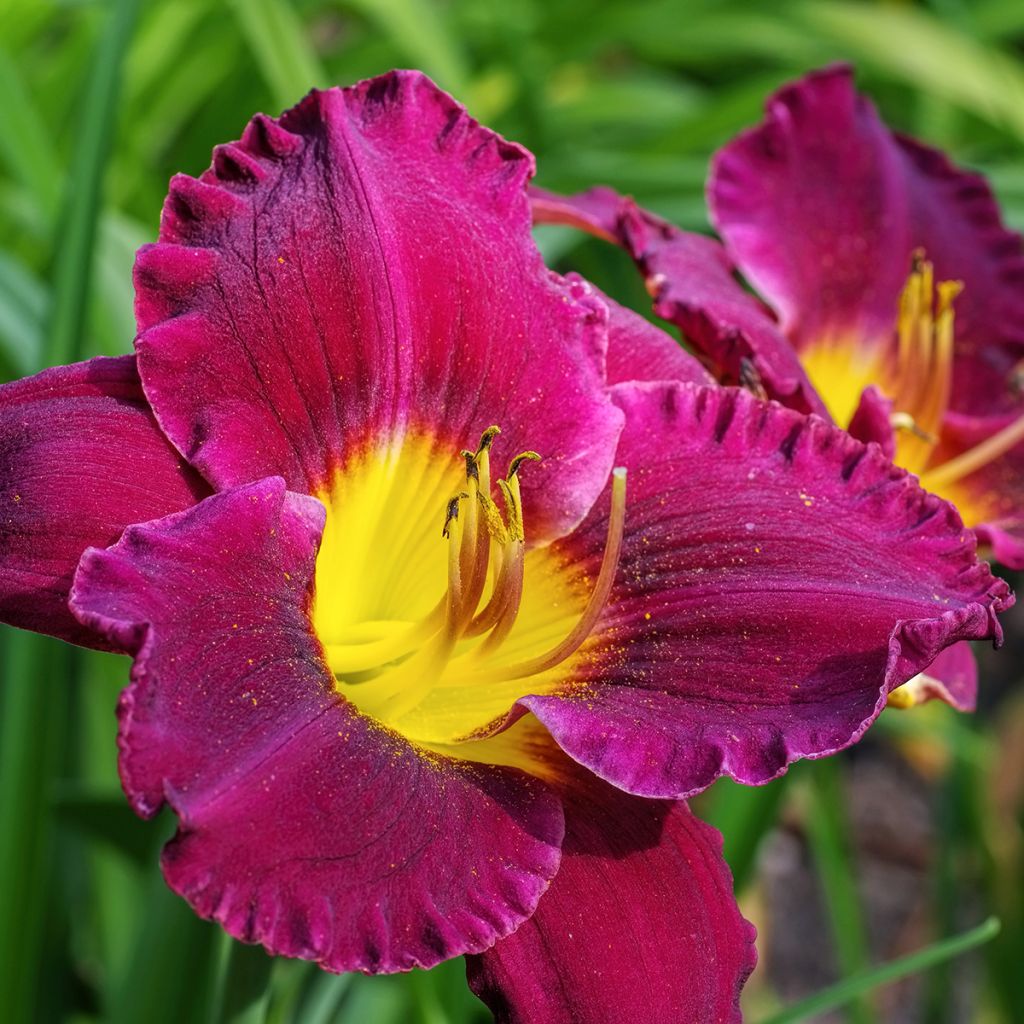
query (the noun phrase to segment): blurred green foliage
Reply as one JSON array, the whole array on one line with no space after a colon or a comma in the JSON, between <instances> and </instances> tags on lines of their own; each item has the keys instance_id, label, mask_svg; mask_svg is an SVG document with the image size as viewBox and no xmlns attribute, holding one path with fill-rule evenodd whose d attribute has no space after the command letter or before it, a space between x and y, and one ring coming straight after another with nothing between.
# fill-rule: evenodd
<instances>
[{"instance_id":1,"label":"blurred green foliage","mask_svg":"<svg viewBox=\"0 0 1024 1024\"><path fill-rule=\"evenodd\" d=\"M676 0L522 0L492 5L470 0L0 0L0 380L25 374L55 361L130 350L133 333L131 269L135 248L154 238L168 178L178 170L196 174L208 165L212 145L237 137L253 111L279 112L313 86L341 85L395 66L423 67L481 120L534 150L540 183L563 191L610 183L687 228L707 228L702 185L713 148L756 119L767 92L784 81L831 60L850 60L891 124L941 146L990 174L1011 225L1024 228L1024 5L1018 0L933 0L929 2ZM13 1022L349 1022L455 1024L488 1018L465 988L460 962L405 978L334 977L231 943L164 889L156 853L172 822L139 823L119 796L113 706L126 677L126 662L6 631L0 634L0 1015ZM975 989L976 1020L1011 1023L1024 1007L1020 787L1011 790L1010 805L992 806L1007 730L1021 717L1019 699L973 726L940 709L880 723L883 742L926 748L943 798L936 856L932 938L965 928L957 894L971 888L976 920L993 910L1003 918L1003 935L988 948L987 972ZM838 759L825 776L806 771L756 792L720 783L702 804L722 829L750 915L758 917L756 855L761 838L787 816L804 816L846 972L865 968L868 955L850 879L849 823L844 818L844 762ZM551 229L540 240L549 258L573 265L620 298L644 310L643 290L620 254ZM941 974L929 982L919 1019L934 1024L957 1020ZM778 1006L767 982L757 974L748 991L749 1020ZM871 997L859 992L848 1020L871 1020Z\"/></svg>"}]
</instances>

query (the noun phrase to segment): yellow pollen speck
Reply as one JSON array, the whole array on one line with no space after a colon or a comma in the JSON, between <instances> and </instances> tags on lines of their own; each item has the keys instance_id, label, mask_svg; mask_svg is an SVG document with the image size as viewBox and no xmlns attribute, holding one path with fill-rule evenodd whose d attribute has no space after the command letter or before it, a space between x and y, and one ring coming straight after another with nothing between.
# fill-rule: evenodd
<instances>
[{"instance_id":1,"label":"yellow pollen speck","mask_svg":"<svg viewBox=\"0 0 1024 1024\"><path fill-rule=\"evenodd\" d=\"M252 705L255 707L259 704L257 698L253 697L251 700Z\"/></svg>"},{"instance_id":2,"label":"yellow pollen speck","mask_svg":"<svg viewBox=\"0 0 1024 1024\"><path fill-rule=\"evenodd\" d=\"M22 499L21 498L20 494L15 494L13 497L13 501L16 503L20 503Z\"/></svg>"},{"instance_id":3,"label":"yellow pollen speck","mask_svg":"<svg viewBox=\"0 0 1024 1024\"><path fill-rule=\"evenodd\" d=\"M646 620L651 620L652 616L650 612L646 612L644 616Z\"/></svg>"},{"instance_id":4,"label":"yellow pollen speck","mask_svg":"<svg viewBox=\"0 0 1024 1024\"><path fill-rule=\"evenodd\" d=\"M278 264L284 264L286 259L282 256L278 256L277 259Z\"/></svg>"}]
</instances>

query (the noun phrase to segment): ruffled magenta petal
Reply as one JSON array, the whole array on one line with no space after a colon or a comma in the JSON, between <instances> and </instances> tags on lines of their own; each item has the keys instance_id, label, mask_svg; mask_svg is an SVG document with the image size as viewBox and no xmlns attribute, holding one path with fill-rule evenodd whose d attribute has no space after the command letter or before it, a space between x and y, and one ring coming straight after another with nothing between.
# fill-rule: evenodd
<instances>
[{"instance_id":1,"label":"ruffled magenta petal","mask_svg":"<svg viewBox=\"0 0 1024 1024\"><path fill-rule=\"evenodd\" d=\"M49 370L0 388L0 620L87 646L108 646L98 635L84 628L68 611L67 600L74 572L84 548L112 544L128 524L155 518L188 507L209 491L201 479L187 467L157 427L141 391L133 357L103 358Z\"/></svg>"},{"instance_id":2,"label":"ruffled magenta petal","mask_svg":"<svg viewBox=\"0 0 1024 1024\"><path fill-rule=\"evenodd\" d=\"M1024 353L1024 254L1020 237L1003 227L994 197L982 176L955 167L942 153L891 133L879 118L873 105L856 93L851 69L842 65L821 70L783 88L768 100L765 120L720 150L714 161L708 190L715 223L744 273L779 313L783 328L798 347L830 338L874 346L893 338L899 293L909 273L912 252L919 246L934 265L937 279L961 280L966 286L956 302L956 366L952 404L961 411L990 412L1009 399L1008 377Z\"/></svg>"},{"instance_id":3,"label":"ruffled magenta petal","mask_svg":"<svg viewBox=\"0 0 1024 1024\"><path fill-rule=\"evenodd\" d=\"M950 504L927 493L880 453L823 421L758 401L742 391L677 385L620 385L612 390L628 421L615 459L627 468L626 535L612 599L577 675L578 686L560 695L529 695L520 701L544 723L565 752L607 780L641 796L676 797L700 790L722 773L751 784L766 782L797 758L827 755L854 742L884 707L888 693L932 663L944 648L962 639L1002 638L996 614L1013 603L1008 587L976 559L974 539ZM607 526L607 495L577 533L564 543L566 558L591 566L599 559Z\"/></svg>"},{"instance_id":4,"label":"ruffled magenta petal","mask_svg":"<svg viewBox=\"0 0 1024 1024\"><path fill-rule=\"evenodd\" d=\"M744 273L780 314L782 327L798 345L832 336L858 336L869 342L889 338L894 328L897 298L909 272L911 251L909 200L899 151L870 103L855 92L849 67L834 67L810 75L774 94L767 102L765 122L739 136L714 156L708 191L714 222Z\"/></svg>"},{"instance_id":5,"label":"ruffled magenta petal","mask_svg":"<svg viewBox=\"0 0 1024 1024\"><path fill-rule=\"evenodd\" d=\"M608 385L637 380L652 381L661 380L713 385L715 380L699 361L674 338L635 312L622 306L606 295L599 292L609 311L606 363L606 380Z\"/></svg>"},{"instance_id":6,"label":"ruffled magenta petal","mask_svg":"<svg viewBox=\"0 0 1024 1024\"><path fill-rule=\"evenodd\" d=\"M874 442L880 447L887 458L892 459L896 452L896 434L892 425L893 401L885 396L876 386L870 385L861 394L859 403L847 427L848 432L856 439L866 444Z\"/></svg>"},{"instance_id":7,"label":"ruffled magenta petal","mask_svg":"<svg viewBox=\"0 0 1024 1024\"><path fill-rule=\"evenodd\" d=\"M734 276L734 268L724 248L712 239L679 230L611 190L600 187L570 198L539 190L530 192L535 222L567 224L619 244L633 257L653 298L655 313L679 327L688 341L709 359L723 383L740 383L803 412L826 412L789 343L761 303L741 287Z\"/></svg>"},{"instance_id":8,"label":"ruffled magenta petal","mask_svg":"<svg viewBox=\"0 0 1024 1024\"><path fill-rule=\"evenodd\" d=\"M257 116L237 143L217 149L213 165L198 181L180 175L172 182L158 245L142 250L136 268L139 360L146 391L168 436L219 487L279 473L294 491L322 491L347 452L369 440L427 431L458 448L473 444L485 427L499 424L509 451L536 449L546 460L522 482L534 539L561 535L581 520L606 480L622 417L604 395L601 363L606 341L606 310L584 282L568 282L546 270L532 240L525 184L534 169L530 154L475 123L457 103L417 72L396 72L348 89L313 93L277 121Z\"/></svg>"},{"instance_id":9,"label":"ruffled magenta petal","mask_svg":"<svg viewBox=\"0 0 1024 1024\"><path fill-rule=\"evenodd\" d=\"M684 1021L739 1024L738 993L756 961L753 929L740 915L733 896L731 875L722 857L720 834L694 817L685 804L632 798L594 779L586 792L566 798L566 833L560 870L534 915L513 934L482 955L468 958L469 985L493 1010L497 1024L605 1024L615 1021L673 1024Z\"/></svg>"},{"instance_id":10,"label":"ruffled magenta petal","mask_svg":"<svg viewBox=\"0 0 1024 1024\"><path fill-rule=\"evenodd\" d=\"M134 809L148 817L168 802L180 818L180 831L164 851L166 880L204 917L216 919L237 939L262 943L270 952L316 960L330 970L394 971L483 950L527 918L557 869L564 820L558 797L541 782L520 772L428 755L361 714L337 694L308 620L315 556L325 515L319 501L287 492L279 477L211 497L188 512L127 530L116 547L86 552L76 578L72 602L76 615L135 656L132 681L119 706L122 781Z\"/></svg>"}]
</instances>

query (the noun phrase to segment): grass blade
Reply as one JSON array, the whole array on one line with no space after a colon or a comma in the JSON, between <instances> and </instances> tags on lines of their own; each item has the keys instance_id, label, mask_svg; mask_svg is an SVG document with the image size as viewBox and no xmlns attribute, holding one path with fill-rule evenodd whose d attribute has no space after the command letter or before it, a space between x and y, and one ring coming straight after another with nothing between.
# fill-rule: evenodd
<instances>
[{"instance_id":1,"label":"grass blade","mask_svg":"<svg viewBox=\"0 0 1024 1024\"><path fill-rule=\"evenodd\" d=\"M48 334L48 356L51 363L69 362L80 356L83 346L82 335L92 275L92 265L101 203L102 181L113 136L123 57L136 20L140 0L117 0L99 44L87 88L74 166L74 175L70 178L61 225L54 241L54 295Z\"/></svg>"},{"instance_id":2,"label":"grass blade","mask_svg":"<svg viewBox=\"0 0 1024 1024\"><path fill-rule=\"evenodd\" d=\"M6 643L4 673L8 681L3 710L0 785L0 907L0 1003L11 1020L31 1020L41 976L39 950L48 901L53 889L49 876L53 857L52 820L49 804L58 770L68 716L66 693L74 669L70 649L45 638L24 634L10 634ZM84 314L89 290L101 185L114 123L121 60L133 27L138 0L118 0L102 33L87 87L77 148L76 173L69 181L60 228L54 238L55 276L46 347L46 362L72 361L82 351Z\"/></svg>"},{"instance_id":3,"label":"grass blade","mask_svg":"<svg viewBox=\"0 0 1024 1024\"><path fill-rule=\"evenodd\" d=\"M844 762L834 758L820 762L807 774L811 796L810 812L807 817L808 837L826 899L839 966L845 976L864 970L869 961L867 937L858 897L848 824L844 811L846 804L843 772ZM851 1024L871 1024L872 1016L869 1007L856 996L848 1000L848 1018Z\"/></svg>"},{"instance_id":4,"label":"grass blade","mask_svg":"<svg viewBox=\"0 0 1024 1024\"><path fill-rule=\"evenodd\" d=\"M876 989L916 973L922 972L963 954L991 940L1000 932L1000 921L991 916L981 924L962 934L933 944L921 950L878 967L862 971L769 1017L761 1024L798 1024L813 1017L842 1007Z\"/></svg>"},{"instance_id":5,"label":"grass blade","mask_svg":"<svg viewBox=\"0 0 1024 1024\"><path fill-rule=\"evenodd\" d=\"M233 0L231 6L265 81L272 91L277 105L283 109L295 105L312 87L328 85L326 74L306 36L304 26L287 0Z\"/></svg>"},{"instance_id":6,"label":"grass blade","mask_svg":"<svg viewBox=\"0 0 1024 1024\"><path fill-rule=\"evenodd\" d=\"M719 780L700 809L701 817L722 832L724 841L724 856L732 871L735 890L740 893L753 877L758 850L769 831L776 825L785 797L798 769L791 767L790 772L763 787L744 786L727 779Z\"/></svg>"}]
</instances>

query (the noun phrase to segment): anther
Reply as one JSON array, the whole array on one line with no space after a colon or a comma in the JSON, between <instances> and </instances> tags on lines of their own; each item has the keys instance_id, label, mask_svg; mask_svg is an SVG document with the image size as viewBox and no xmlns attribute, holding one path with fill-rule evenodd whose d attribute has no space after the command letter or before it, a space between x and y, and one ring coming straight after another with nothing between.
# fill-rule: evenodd
<instances>
[{"instance_id":1,"label":"anther","mask_svg":"<svg viewBox=\"0 0 1024 1024\"><path fill-rule=\"evenodd\" d=\"M901 412L896 412L890 415L890 424L895 430L906 431L927 444L934 446L937 442L937 437L921 428L909 413Z\"/></svg>"},{"instance_id":2,"label":"anther","mask_svg":"<svg viewBox=\"0 0 1024 1024\"><path fill-rule=\"evenodd\" d=\"M482 433L478 449L476 454L479 455L490 450L494 440L501 432L499 426L492 425Z\"/></svg>"},{"instance_id":3,"label":"anther","mask_svg":"<svg viewBox=\"0 0 1024 1024\"><path fill-rule=\"evenodd\" d=\"M460 454L464 457L466 466L466 477L467 481L472 479L479 480L479 467L477 461L477 454L466 449L463 449Z\"/></svg>"},{"instance_id":4,"label":"anther","mask_svg":"<svg viewBox=\"0 0 1024 1024\"><path fill-rule=\"evenodd\" d=\"M452 524L458 519L459 513L459 507L462 500L469 497L468 492L462 492L448 500L446 510L446 516L442 532L442 536L446 539L450 538Z\"/></svg>"},{"instance_id":5,"label":"anther","mask_svg":"<svg viewBox=\"0 0 1024 1024\"><path fill-rule=\"evenodd\" d=\"M512 485L519 483L516 477L511 477L510 480L499 479L498 484L505 503L509 538L514 541L525 541L525 534L518 488Z\"/></svg>"},{"instance_id":6,"label":"anther","mask_svg":"<svg viewBox=\"0 0 1024 1024\"><path fill-rule=\"evenodd\" d=\"M526 461L541 461L542 457L535 451L528 450L518 455L512 459L508 470L506 479L511 480L517 475L522 464Z\"/></svg>"}]
</instances>

